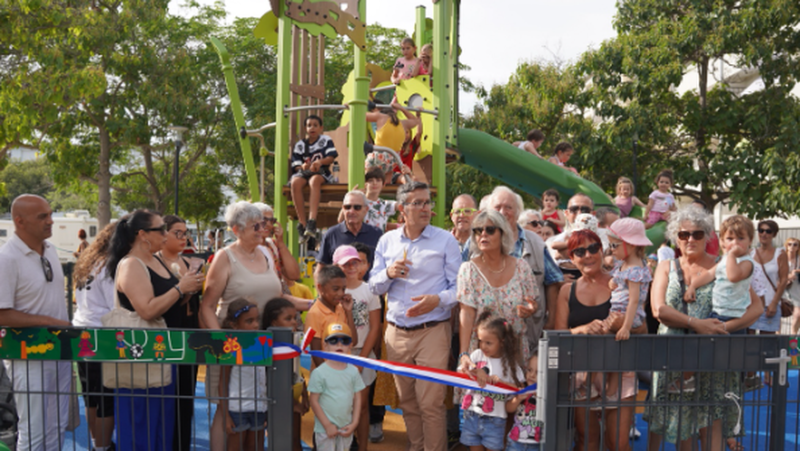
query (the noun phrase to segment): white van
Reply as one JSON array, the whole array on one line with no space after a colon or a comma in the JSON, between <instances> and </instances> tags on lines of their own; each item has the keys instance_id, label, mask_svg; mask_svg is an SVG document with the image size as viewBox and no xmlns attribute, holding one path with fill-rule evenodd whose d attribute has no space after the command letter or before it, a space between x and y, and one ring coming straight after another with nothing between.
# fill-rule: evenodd
<instances>
[{"instance_id":1,"label":"white van","mask_svg":"<svg viewBox=\"0 0 800 451\"><path fill-rule=\"evenodd\" d=\"M77 249L80 243L78 236L79 230L84 229L87 235L87 241L93 242L98 232L98 220L90 215L88 211L84 210L78 210L69 212L58 212L53 214L53 221L52 236L48 240L51 244L55 246L59 256L59 260L63 263L68 262L73 262L76 260L73 254ZM13 220L9 219L2 219L0 222L0 246L4 245L14 232Z\"/></svg>"}]
</instances>

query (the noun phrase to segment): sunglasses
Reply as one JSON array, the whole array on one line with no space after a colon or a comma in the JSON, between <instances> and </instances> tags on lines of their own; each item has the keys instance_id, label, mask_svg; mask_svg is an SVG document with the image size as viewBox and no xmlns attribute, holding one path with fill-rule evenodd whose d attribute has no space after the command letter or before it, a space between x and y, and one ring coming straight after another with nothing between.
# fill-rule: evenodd
<instances>
[{"instance_id":1,"label":"sunglasses","mask_svg":"<svg viewBox=\"0 0 800 451\"><path fill-rule=\"evenodd\" d=\"M467 215L475 213L478 210L474 208L461 208L459 209L455 209L451 210L451 214L458 215Z\"/></svg>"},{"instance_id":2,"label":"sunglasses","mask_svg":"<svg viewBox=\"0 0 800 451\"><path fill-rule=\"evenodd\" d=\"M277 222L277 218L271 217L267 218L263 218L262 224L268 225L272 225Z\"/></svg>"},{"instance_id":3,"label":"sunglasses","mask_svg":"<svg viewBox=\"0 0 800 451\"><path fill-rule=\"evenodd\" d=\"M774 232L770 229L763 229L759 228L758 231L759 234L767 234L772 235Z\"/></svg>"},{"instance_id":4,"label":"sunglasses","mask_svg":"<svg viewBox=\"0 0 800 451\"><path fill-rule=\"evenodd\" d=\"M677 235L679 240L686 241L691 237L696 241L702 240L705 236L705 232L702 230L696 230L691 232L687 231L680 231Z\"/></svg>"},{"instance_id":5,"label":"sunglasses","mask_svg":"<svg viewBox=\"0 0 800 451\"><path fill-rule=\"evenodd\" d=\"M166 234L167 232L166 224L162 224L161 226L142 229L146 232L159 232L162 234Z\"/></svg>"},{"instance_id":6,"label":"sunglasses","mask_svg":"<svg viewBox=\"0 0 800 451\"><path fill-rule=\"evenodd\" d=\"M345 346L349 346L352 342L352 338L347 336L333 336L335 337L330 337L325 340L326 343L330 345L336 345L340 343Z\"/></svg>"},{"instance_id":7,"label":"sunglasses","mask_svg":"<svg viewBox=\"0 0 800 451\"><path fill-rule=\"evenodd\" d=\"M575 214L579 211L582 213L588 214L592 211L591 207L585 206L570 206L572 207L568 207L568 211L573 214Z\"/></svg>"},{"instance_id":8,"label":"sunglasses","mask_svg":"<svg viewBox=\"0 0 800 451\"><path fill-rule=\"evenodd\" d=\"M481 235L484 231L490 236L495 234L500 228L496 226L486 226L484 227L476 227L472 228L472 231L474 235Z\"/></svg>"},{"instance_id":9,"label":"sunglasses","mask_svg":"<svg viewBox=\"0 0 800 451\"><path fill-rule=\"evenodd\" d=\"M622 245L620 244L622 243L614 243L610 242L609 245L610 249L615 250Z\"/></svg>"},{"instance_id":10,"label":"sunglasses","mask_svg":"<svg viewBox=\"0 0 800 451\"><path fill-rule=\"evenodd\" d=\"M588 246L574 249L570 253L571 255L576 257L583 258L588 253L593 255L598 253L602 247L602 243L594 243Z\"/></svg>"},{"instance_id":11,"label":"sunglasses","mask_svg":"<svg viewBox=\"0 0 800 451\"><path fill-rule=\"evenodd\" d=\"M364 205L356 204L351 205L349 204L345 204L342 206L344 210L348 210L353 209L356 211L358 211L362 210L363 206Z\"/></svg>"},{"instance_id":12,"label":"sunglasses","mask_svg":"<svg viewBox=\"0 0 800 451\"><path fill-rule=\"evenodd\" d=\"M40 259L43 271L47 282L52 282L53 280L53 270L51 264L48 259L47 260L44 256L40 256Z\"/></svg>"},{"instance_id":13,"label":"sunglasses","mask_svg":"<svg viewBox=\"0 0 800 451\"><path fill-rule=\"evenodd\" d=\"M534 227L544 226L544 221L536 220L532 220L534 221L529 221L528 224Z\"/></svg>"}]
</instances>

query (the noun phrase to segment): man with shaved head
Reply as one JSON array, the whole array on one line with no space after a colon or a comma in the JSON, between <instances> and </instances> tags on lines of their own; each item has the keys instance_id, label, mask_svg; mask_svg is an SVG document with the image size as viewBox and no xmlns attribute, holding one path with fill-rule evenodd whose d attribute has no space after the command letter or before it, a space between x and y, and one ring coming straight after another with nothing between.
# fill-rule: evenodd
<instances>
[{"instance_id":1,"label":"man with shaved head","mask_svg":"<svg viewBox=\"0 0 800 451\"><path fill-rule=\"evenodd\" d=\"M35 327L70 327L66 306L63 274L55 247L46 241L52 234L52 211L47 201L39 196L24 193L13 200L11 212L16 232L0 250L0 326L16 328ZM4 364L13 383L14 395L19 417L18 426L17 451L58 450L63 444L64 432L68 422L69 402L68 394L71 388L71 361L19 361L5 360Z\"/></svg>"}]
</instances>

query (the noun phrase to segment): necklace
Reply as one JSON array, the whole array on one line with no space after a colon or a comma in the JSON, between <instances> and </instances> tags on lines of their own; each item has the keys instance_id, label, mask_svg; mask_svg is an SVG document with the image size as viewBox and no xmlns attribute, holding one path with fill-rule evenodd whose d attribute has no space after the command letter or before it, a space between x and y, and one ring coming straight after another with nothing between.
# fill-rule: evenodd
<instances>
[{"instance_id":1,"label":"necklace","mask_svg":"<svg viewBox=\"0 0 800 451\"><path fill-rule=\"evenodd\" d=\"M502 273L506 268L506 259L507 258L503 257L503 263L501 269L496 271L488 267L488 265L485 260L484 255L481 255L481 261L486 265L488 270L493 273L496 274Z\"/></svg>"},{"instance_id":2,"label":"necklace","mask_svg":"<svg viewBox=\"0 0 800 451\"><path fill-rule=\"evenodd\" d=\"M241 248L241 244L239 244L238 247L239 248L239 252L251 262L254 262L256 258L257 253L257 249L252 252L249 254L245 253L243 249Z\"/></svg>"}]
</instances>

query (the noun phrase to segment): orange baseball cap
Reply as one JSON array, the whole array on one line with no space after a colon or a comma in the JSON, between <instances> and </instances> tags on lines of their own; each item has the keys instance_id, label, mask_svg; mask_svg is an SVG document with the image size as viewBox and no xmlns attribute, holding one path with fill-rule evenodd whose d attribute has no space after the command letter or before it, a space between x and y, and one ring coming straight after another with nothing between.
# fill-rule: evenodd
<instances>
[{"instance_id":1,"label":"orange baseball cap","mask_svg":"<svg viewBox=\"0 0 800 451\"><path fill-rule=\"evenodd\" d=\"M326 326L323 336L323 341L327 340L329 337L340 336L344 336L352 338L351 332L349 328L346 324L338 323L331 323Z\"/></svg>"}]
</instances>

